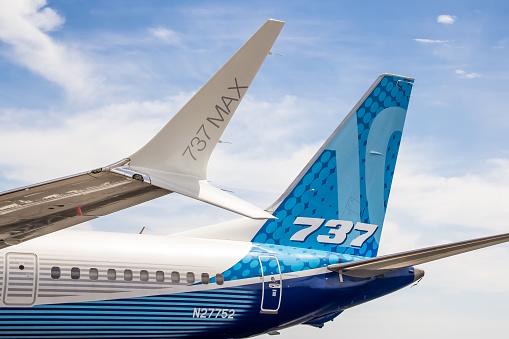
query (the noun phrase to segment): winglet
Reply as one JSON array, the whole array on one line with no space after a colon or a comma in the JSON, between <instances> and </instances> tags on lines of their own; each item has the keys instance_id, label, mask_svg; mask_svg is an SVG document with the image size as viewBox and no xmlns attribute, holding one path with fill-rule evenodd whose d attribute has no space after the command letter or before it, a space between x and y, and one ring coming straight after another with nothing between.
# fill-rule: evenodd
<instances>
[{"instance_id":1,"label":"winglet","mask_svg":"<svg viewBox=\"0 0 509 339\"><path fill-rule=\"evenodd\" d=\"M208 162L211 154L254 78L284 25L284 21L268 20L230 59L189 101L154 138L130 157L130 167L145 173L151 178L151 184L201 200L255 219L273 217L269 214L245 202L240 203L239 199L228 194L209 194L217 191L205 182ZM175 178L183 176L188 178L175 186Z\"/></svg>"},{"instance_id":2,"label":"winglet","mask_svg":"<svg viewBox=\"0 0 509 339\"><path fill-rule=\"evenodd\" d=\"M211 204L253 219L276 219L273 215L241 199L211 185L205 180L200 180L196 177L184 174L173 173L134 167L130 167L137 172L142 172L150 177L150 183L155 186L159 187Z\"/></svg>"}]
</instances>

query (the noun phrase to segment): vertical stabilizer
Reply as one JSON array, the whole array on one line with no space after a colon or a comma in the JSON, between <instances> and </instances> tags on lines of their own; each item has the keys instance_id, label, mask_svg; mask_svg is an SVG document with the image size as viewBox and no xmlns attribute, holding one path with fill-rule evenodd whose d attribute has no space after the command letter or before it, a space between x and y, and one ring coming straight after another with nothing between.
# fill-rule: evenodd
<instances>
[{"instance_id":1,"label":"vertical stabilizer","mask_svg":"<svg viewBox=\"0 0 509 339\"><path fill-rule=\"evenodd\" d=\"M414 79L394 75L382 74L375 82L286 191L269 209L279 219L266 221L251 241L256 242L308 248L369 257L375 257L377 253L405 119Z\"/></svg>"}]
</instances>

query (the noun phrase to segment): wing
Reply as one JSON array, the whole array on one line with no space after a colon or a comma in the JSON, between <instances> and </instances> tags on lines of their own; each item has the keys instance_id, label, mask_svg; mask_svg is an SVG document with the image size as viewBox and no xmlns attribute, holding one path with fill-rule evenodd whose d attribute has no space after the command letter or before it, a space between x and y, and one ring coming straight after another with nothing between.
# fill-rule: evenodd
<instances>
[{"instance_id":1,"label":"wing","mask_svg":"<svg viewBox=\"0 0 509 339\"><path fill-rule=\"evenodd\" d=\"M328 266L328 269L346 275L355 277L366 278L376 276L392 270L416 265L436 260L482 248L491 246L509 241L509 233L503 234L437 246L394 254L363 260L345 263L341 263Z\"/></svg>"},{"instance_id":2,"label":"wing","mask_svg":"<svg viewBox=\"0 0 509 339\"><path fill-rule=\"evenodd\" d=\"M152 140L130 157L112 165L88 172L6 192L0 194L0 248L12 245L111 213L174 192L188 196L255 219L275 218L272 215L207 183L206 176L208 161L212 152L283 27L283 22L269 19L184 106Z\"/></svg>"},{"instance_id":3,"label":"wing","mask_svg":"<svg viewBox=\"0 0 509 339\"><path fill-rule=\"evenodd\" d=\"M127 159L117 164L80 174L6 192L0 195L0 249L15 244L105 215L167 194L171 192L153 185L143 179L137 180L124 174L114 173L117 167L126 163Z\"/></svg>"}]
</instances>

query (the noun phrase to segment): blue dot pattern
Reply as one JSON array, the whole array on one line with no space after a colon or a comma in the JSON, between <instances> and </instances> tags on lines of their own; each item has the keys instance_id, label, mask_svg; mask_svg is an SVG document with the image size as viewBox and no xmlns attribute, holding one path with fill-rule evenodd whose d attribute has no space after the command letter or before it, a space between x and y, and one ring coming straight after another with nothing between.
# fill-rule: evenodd
<instances>
[{"instance_id":1,"label":"blue dot pattern","mask_svg":"<svg viewBox=\"0 0 509 339\"><path fill-rule=\"evenodd\" d=\"M376 85L363 102L359 104L344 126L333 138L297 183L294 188L277 207L274 213L276 220L268 220L253 238L257 250L265 246L283 246L287 248L302 248L309 252L296 252L297 258L307 253L315 257L310 263L296 263L284 265L284 270L296 271L324 265L332 255L347 261L357 257L376 257L378 249L383 220L374 222L380 225L375 234L366 240L361 247L353 247L349 245L352 240L364 233L354 229L347 236L347 240L339 245L324 243L323 236L332 238L327 227L321 226L303 241L292 241L291 237L306 226L293 224L298 217L320 218L328 221L341 219L356 222L370 223L369 207L366 191L366 160L368 139L373 122L383 110L393 107L399 107L406 112L412 87L412 83L408 79L385 75ZM357 196L350 197L358 205L351 208L357 210L345 217L344 210L340 216L338 202L338 185L338 161L356 161L359 165L353 177L347 176L348 180L358 182ZM387 145L382 145L385 151L385 164L383 176L383 207L373 206L380 209L383 217L386 210L401 138L401 131L395 130L390 137ZM353 155L343 150L340 135L349 131L353 131L357 150ZM239 262L240 268L234 276L240 278L251 276L261 268L257 267L247 267ZM318 252L331 252L322 258L318 256ZM352 129L345 132L351 122ZM303 250L291 249L295 252ZM345 191L348 195L351 191Z\"/></svg>"},{"instance_id":2,"label":"blue dot pattern","mask_svg":"<svg viewBox=\"0 0 509 339\"><path fill-rule=\"evenodd\" d=\"M280 205L275 214L277 218L266 223L254 238L253 242L282 245L289 245L293 242L289 239L297 230L302 228L293 224L297 216L304 216L327 219L337 219L338 215L338 204L336 162L335 151L325 150L320 157L316 161L307 173L299 182L295 188ZM315 248L317 240L313 237L309 237L297 247ZM332 246L326 250L333 250Z\"/></svg>"},{"instance_id":3,"label":"blue dot pattern","mask_svg":"<svg viewBox=\"0 0 509 339\"><path fill-rule=\"evenodd\" d=\"M346 262L360 260L363 258L350 255L346 255L310 249L305 249L278 245L258 244L254 244L248 254L236 264L229 269L223 272L225 281L231 281L261 276L262 267L259 260L260 255L263 266L263 275L278 274L277 262L268 258L270 256L278 258L281 273L288 273L324 267L341 262Z\"/></svg>"}]
</instances>

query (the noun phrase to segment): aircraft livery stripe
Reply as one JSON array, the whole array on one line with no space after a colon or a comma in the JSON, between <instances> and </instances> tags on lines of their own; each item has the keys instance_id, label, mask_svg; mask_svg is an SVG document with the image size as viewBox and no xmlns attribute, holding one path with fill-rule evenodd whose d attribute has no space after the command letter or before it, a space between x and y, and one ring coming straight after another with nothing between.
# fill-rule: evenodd
<instances>
[{"instance_id":1,"label":"aircraft livery stripe","mask_svg":"<svg viewBox=\"0 0 509 339\"><path fill-rule=\"evenodd\" d=\"M194 292L171 295L69 304L41 305L30 308L0 308L0 327L2 331L2 338L33 338L37 337L66 338L81 338L93 336L104 336L108 338L127 338L142 335L146 338L169 337L180 337L190 334L228 327L240 320L247 317L251 312L259 310L260 300L260 292L255 290L242 290L234 288L226 288L221 290L213 290L206 292ZM209 312L207 317L199 317L203 312ZM39 335L40 330L44 330L44 336ZM210 310L214 310L212 316L210 316Z\"/></svg>"}]
</instances>

